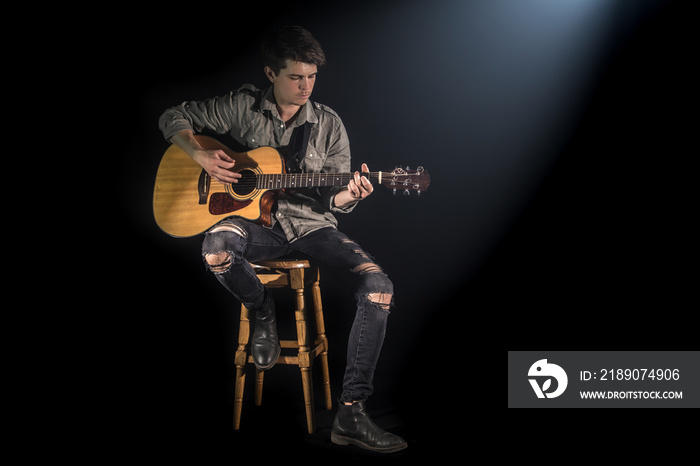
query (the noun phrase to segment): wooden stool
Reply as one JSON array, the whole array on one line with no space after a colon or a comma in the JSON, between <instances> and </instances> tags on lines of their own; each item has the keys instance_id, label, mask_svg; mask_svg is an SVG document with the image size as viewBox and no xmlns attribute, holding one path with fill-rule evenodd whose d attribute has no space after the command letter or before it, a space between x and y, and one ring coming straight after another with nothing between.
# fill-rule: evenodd
<instances>
[{"instance_id":1,"label":"wooden stool","mask_svg":"<svg viewBox=\"0 0 700 466\"><path fill-rule=\"evenodd\" d=\"M315 423L314 400L311 368L315 358L319 358L321 363L326 410L332 409L328 361L328 341L326 337L319 282L320 278L318 267L311 264L306 260L281 259L262 261L252 264L262 283L269 288L280 288L289 287L296 291L296 307L295 311L297 340L279 340L283 353L286 348L295 348L299 351L293 356L285 356L281 354L276 364L298 365L301 373L308 432L315 433ZM250 331L249 310L241 305L238 346L235 356L236 371L234 405L234 429L239 430L247 364L254 364L249 345ZM308 284L312 284L312 293L317 337L311 345L309 340L304 291ZM256 368L255 405L261 406L264 372ZM280 309L276 309L279 322Z\"/></svg>"}]
</instances>

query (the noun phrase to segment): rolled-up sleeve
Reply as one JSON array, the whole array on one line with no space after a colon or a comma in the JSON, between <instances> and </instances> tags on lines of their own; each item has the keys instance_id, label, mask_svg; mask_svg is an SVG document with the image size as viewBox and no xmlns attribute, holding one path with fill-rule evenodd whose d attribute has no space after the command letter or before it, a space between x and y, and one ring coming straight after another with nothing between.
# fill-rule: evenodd
<instances>
[{"instance_id":1,"label":"rolled-up sleeve","mask_svg":"<svg viewBox=\"0 0 700 466\"><path fill-rule=\"evenodd\" d=\"M217 134L224 134L230 131L235 123L236 114L235 110L236 104L236 94L232 92L226 95L202 101L187 101L166 110L159 119L159 127L164 137L168 141L179 132L185 130L192 130L199 133L205 130L211 131Z\"/></svg>"}]
</instances>

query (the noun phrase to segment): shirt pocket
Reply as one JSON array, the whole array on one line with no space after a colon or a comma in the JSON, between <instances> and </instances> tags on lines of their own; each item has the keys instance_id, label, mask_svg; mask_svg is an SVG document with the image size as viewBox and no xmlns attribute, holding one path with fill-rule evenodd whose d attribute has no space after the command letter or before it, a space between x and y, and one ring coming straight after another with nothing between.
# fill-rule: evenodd
<instances>
[{"instance_id":1,"label":"shirt pocket","mask_svg":"<svg viewBox=\"0 0 700 466\"><path fill-rule=\"evenodd\" d=\"M242 134L240 142L250 149L254 149L260 147L263 143L262 139L258 133L255 129L249 129Z\"/></svg>"},{"instance_id":2,"label":"shirt pocket","mask_svg":"<svg viewBox=\"0 0 700 466\"><path fill-rule=\"evenodd\" d=\"M321 172L327 156L324 152L317 151L313 146L309 145L308 149L303 161L304 172L311 173L317 173Z\"/></svg>"}]
</instances>

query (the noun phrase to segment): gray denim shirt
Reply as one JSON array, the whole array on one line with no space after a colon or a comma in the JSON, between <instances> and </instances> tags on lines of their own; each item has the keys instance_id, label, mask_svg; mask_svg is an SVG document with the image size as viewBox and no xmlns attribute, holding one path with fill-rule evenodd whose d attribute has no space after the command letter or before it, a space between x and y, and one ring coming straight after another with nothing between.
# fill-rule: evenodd
<instances>
[{"instance_id":1,"label":"gray denim shirt","mask_svg":"<svg viewBox=\"0 0 700 466\"><path fill-rule=\"evenodd\" d=\"M311 123L308 146L302 162L302 171L309 173L347 173L351 170L349 141L345 128L339 116L329 107L310 101L304 105L293 124L288 128L281 119L277 110L272 86L267 89L259 89L247 83L240 88L225 95L202 101L188 101L166 110L160 117L159 127L167 141L180 131L189 129L197 133L205 131L221 135L228 134L237 142L250 150L267 145L282 151L289 145L293 130L307 122ZM353 210L356 203L344 209L333 206L334 195L343 187L328 187L288 190L278 198L273 224L279 222L290 242L316 230L330 226L337 229L338 223L332 212L346 213Z\"/></svg>"}]
</instances>

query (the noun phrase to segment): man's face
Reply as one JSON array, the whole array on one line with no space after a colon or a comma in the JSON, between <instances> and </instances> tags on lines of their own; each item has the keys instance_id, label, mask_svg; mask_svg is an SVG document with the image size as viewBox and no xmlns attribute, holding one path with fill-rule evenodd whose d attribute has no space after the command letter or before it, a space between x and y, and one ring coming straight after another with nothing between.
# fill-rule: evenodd
<instances>
[{"instance_id":1,"label":"man's face","mask_svg":"<svg viewBox=\"0 0 700 466\"><path fill-rule=\"evenodd\" d=\"M316 78L317 72L317 65L293 61L288 59L285 67L281 69L278 76L268 67L265 68L266 75L274 85L274 89L275 97L279 106L285 106L290 105L301 106L305 104L312 93Z\"/></svg>"}]
</instances>

